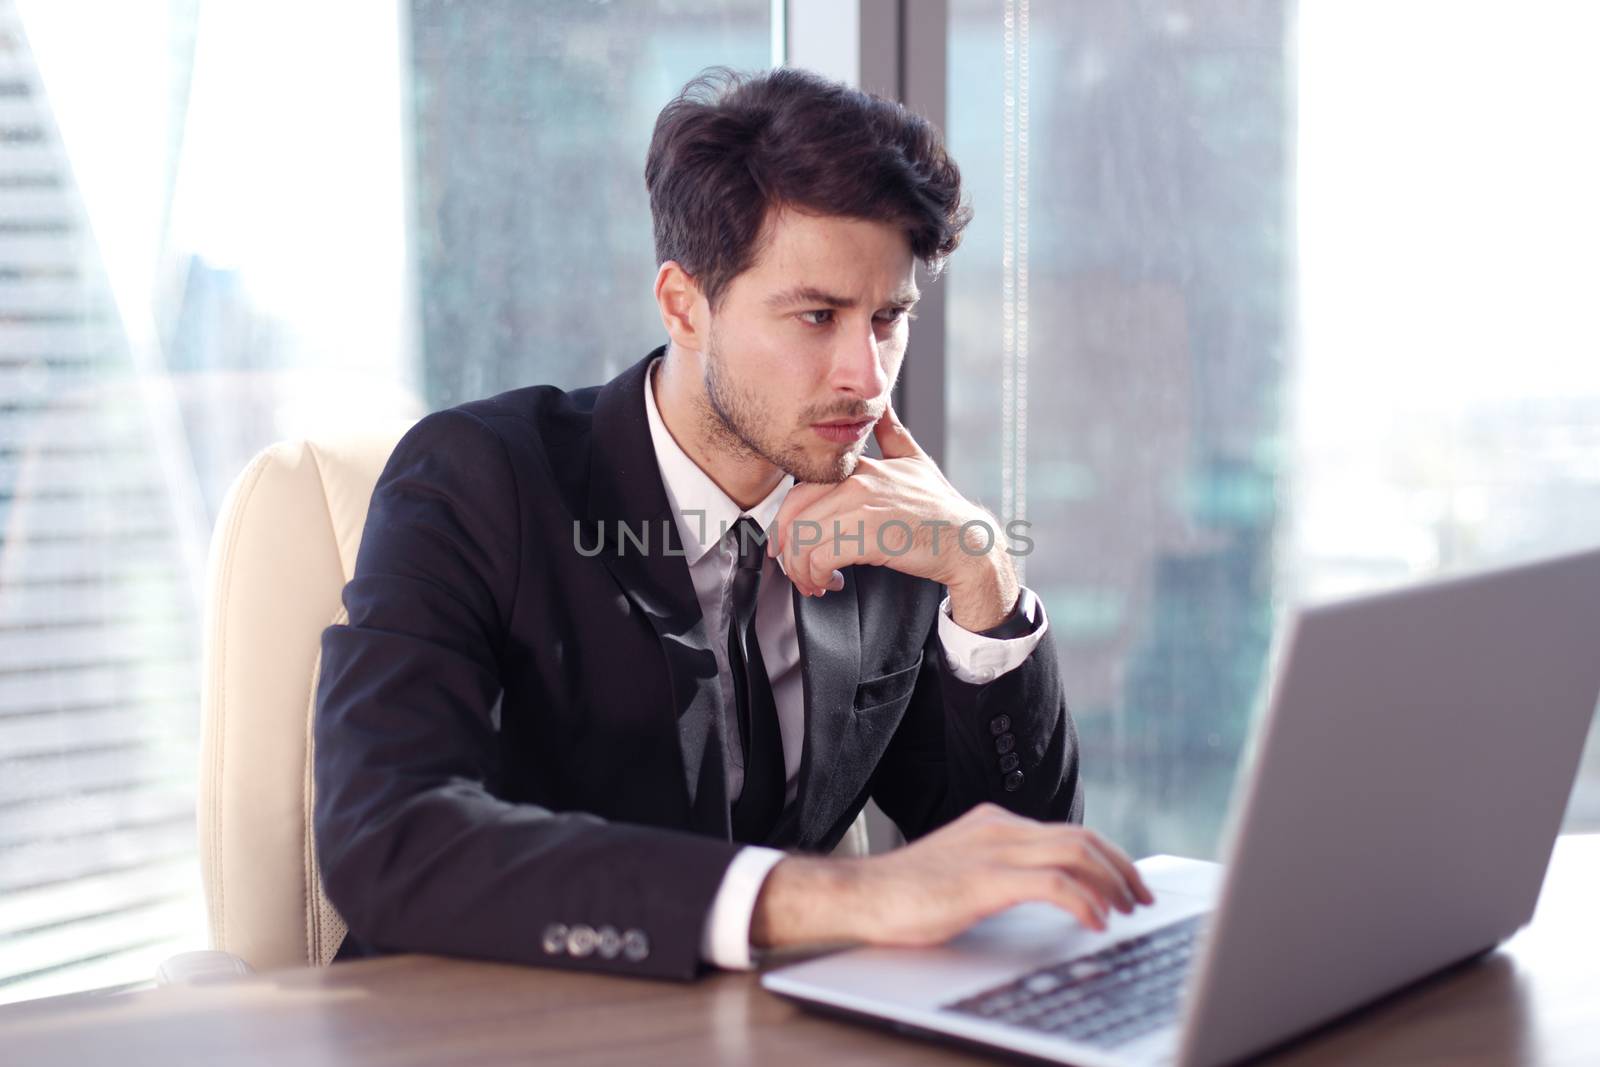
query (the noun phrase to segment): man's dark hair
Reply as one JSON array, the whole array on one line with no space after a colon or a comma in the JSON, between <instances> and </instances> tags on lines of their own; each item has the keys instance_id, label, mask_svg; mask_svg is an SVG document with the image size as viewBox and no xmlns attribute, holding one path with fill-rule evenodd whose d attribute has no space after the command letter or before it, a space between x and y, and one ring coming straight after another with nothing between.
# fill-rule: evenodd
<instances>
[{"instance_id":1,"label":"man's dark hair","mask_svg":"<svg viewBox=\"0 0 1600 1067\"><path fill-rule=\"evenodd\" d=\"M732 279L752 265L758 254L757 242L769 208L897 223L905 228L914 254L935 276L958 244L972 209L961 202L960 174L935 126L899 105L798 68L779 68L750 75L717 66L699 74L661 112L656 123L644 173L653 215L657 263L675 260L696 282L714 309Z\"/></svg>"}]
</instances>

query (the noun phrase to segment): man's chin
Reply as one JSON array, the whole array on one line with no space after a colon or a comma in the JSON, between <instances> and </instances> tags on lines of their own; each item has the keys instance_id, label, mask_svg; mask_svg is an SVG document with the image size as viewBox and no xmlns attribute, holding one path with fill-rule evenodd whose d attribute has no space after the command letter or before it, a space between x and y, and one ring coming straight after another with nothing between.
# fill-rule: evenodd
<instances>
[{"instance_id":1,"label":"man's chin","mask_svg":"<svg viewBox=\"0 0 1600 1067\"><path fill-rule=\"evenodd\" d=\"M791 453L791 464L785 469L799 482L818 484L828 484L842 482L853 473L864 450L864 445L856 444L840 449L829 448L816 451L800 450Z\"/></svg>"}]
</instances>

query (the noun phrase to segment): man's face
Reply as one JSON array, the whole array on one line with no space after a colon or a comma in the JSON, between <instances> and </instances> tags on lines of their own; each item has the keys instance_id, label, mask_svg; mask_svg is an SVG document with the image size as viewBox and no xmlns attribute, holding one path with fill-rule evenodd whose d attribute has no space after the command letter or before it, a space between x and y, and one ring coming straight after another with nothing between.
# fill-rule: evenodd
<instances>
[{"instance_id":1,"label":"man's face","mask_svg":"<svg viewBox=\"0 0 1600 1067\"><path fill-rule=\"evenodd\" d=\"M908 311L917 299L910 242L900 226L865 220L812 216L788 211L770 214L758 262L731 281L711 322L705 358L707 427L713 441L738 453L764 459L803 482L837 482L851 475L878 418L883 412L906 350Z\"/></svg>"}]
</instances>

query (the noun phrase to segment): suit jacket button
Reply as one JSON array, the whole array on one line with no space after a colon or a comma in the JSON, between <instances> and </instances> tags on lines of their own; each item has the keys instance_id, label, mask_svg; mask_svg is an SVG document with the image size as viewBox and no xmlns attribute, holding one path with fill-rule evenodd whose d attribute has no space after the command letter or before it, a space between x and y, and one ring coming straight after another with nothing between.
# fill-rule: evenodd
<instances>
[{"instance_id":1,"label":"suit jacket button","mask_svg":"<svg viewBox=\"0 0 1600 1067\"><path fill-rule=\"evenodd\" d=\"M570 955L577 958L583 958L589 956L597 947L598 935L592 927L585 924L576 924L571 929L567 939L567 950Z\"/></svg>"},{"instance_id":2,"label":"suit jacket button","mask_svg":"<svg viewBox=\"0 0 1600 1067\"><path fill-rule=\"evenodd\" d=\"M622 943L622 954L628 961L638 962L643 960L649 956L649 940L643 931L636 928L630 928L623 934Z\"/></svg>"},{"instance_id":3,"label":"suit jacket button","mask_svg":"<svg viewBox=\"0 0 1600 1067\"><path fill-rule=\"evenodd\" d=\"M545 928L542 935L542 948L547 954L560 955L566 948L568 928L565 924L557 923L552 923Z\"/></svg>"},{"instance_id":4,"label":"suit jacket button","mask_svg":"<svg viewBox=\"0 0 1600 1067\"><path fill-rule=\"evenodd\" d=\"M1021 788L1024 778L1022 770L1013 770L1006 777L1004 781L1004 788L1009 792L1014 792Z\"/></svg>"},{"instance_id":5,"label":"suit jacket button","mask_svg":"<svg viewBox=\"0 0 1600 1067\"><path fill-rule=\"evenodd\" d=\"M1014 752L1003 755L999 761L999 769L1003 772L1010 772L1017 769L1020 761L1019 756Z\"/></svg>"},{"instance_id":6,"label":"suit jacket button","mask_svg":"<svg viewBox=\"0 0 1600 1067\"><path fill-rule=\"evenodd\" d=\"M990 725L991 734L997 737L1007 732L1011 726L1011 721L1008 715L1004 714L1000 714L991 720Z\"/></svg>"},{"instance_id":7,"label":"suit jacket button","mask_svg":"<svg viewBox=\"0 0 1600 1067\"><path fill-rule=\"evenodd\" d=\"M1016 743L1016 739L1014 734L1006 733L999 736L996 740L995 747L998 754L1003 756L1011 752L1014 748Z\"/></svg>"},{"instance_id":8,"label":"suit jacket button","mask_svg":"<svg viewBox=\"0 0 1600 1067\"><path fill-rule=\"evenodd\" d=\"M604 925L598 930L597 949L602 958L615 959L622 948L622 937L614 926Z\"/></svg>"}]
</instances>

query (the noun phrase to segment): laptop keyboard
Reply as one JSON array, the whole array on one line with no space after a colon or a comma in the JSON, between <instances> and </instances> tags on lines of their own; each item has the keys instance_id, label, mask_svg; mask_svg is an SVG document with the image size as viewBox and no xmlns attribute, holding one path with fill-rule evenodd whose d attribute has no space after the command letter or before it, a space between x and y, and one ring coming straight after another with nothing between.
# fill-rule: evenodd
<instances>
[{"instance_id":1,"label":"laptop keyboard","mask_svg":"<svg viewBox=\"0 0 1600 1067\"><path fill-rule=\"evenodd\" d=\"M946 1010L1043 1032L1094 1046L1110 1049L1174 1023L1178 1015L1179 1001L1197 937L1204 927L1205 915L1199 915L1112 945L1095 953L1042 968L1014 980L942 1007Z\"/></svg>"}]
</instances>

